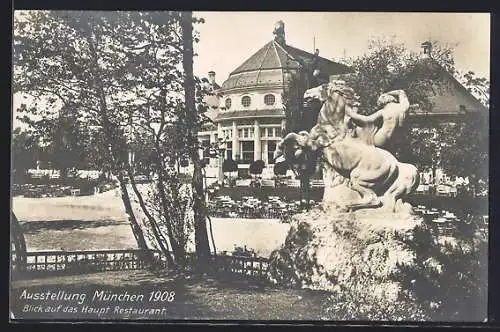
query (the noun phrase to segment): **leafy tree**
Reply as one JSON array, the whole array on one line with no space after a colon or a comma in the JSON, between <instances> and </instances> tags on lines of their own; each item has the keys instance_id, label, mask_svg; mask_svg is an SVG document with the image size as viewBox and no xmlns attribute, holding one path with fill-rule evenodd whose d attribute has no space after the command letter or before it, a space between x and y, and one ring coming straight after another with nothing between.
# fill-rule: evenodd
<instances>
[{"instance_id":1,"label":"leafy tree","mask_svg":"<svg viewBox=\"0 0 500 332\"><path fill-rule=\"evenodd\" d=\"M286 73L285 78L286 85L282 94L282 98L285 110L285 125L284 134L292 132L298 132L302 130L309 130L316 124L319 107L309 107L312 105L304 105L302 101L304 93L310 86L311 82L308 77L312 75L312 69L305 65L305 68L298 70Z\"/></svg>"},{"instance_id":2,"label":"leafy tree","mask_svg":"<svg viewBox=\"0 0 500 332\"><path fill-rule=\"evenodd\" d=\"M284 176L288 170L288 165L286 162L282 161L283 162L279 162L274 165L273 171L276 176Z\"/></svg>"},{"instance_id":3,"label":"leafy tree","mask_svg":"<svg viewBox=\"0 0 500 332\"><path fill-rule=\"evenodd\" d=\"M254 178L252 182L251 181L251 186L255 186L260 187L261 183L257 180L257 176L261 174L262 174L265 164L262 160L257 160L250 163L249 168L249 173L255 176L254 177Z\"/></svg>"},{"instance_id":4,"label":"leafy tree","mask_svg":"<svg viewBox=\"0 0 500 332\"><path fill-rule=\"evenodd\" d=\"M480 116L476 114L468 114L451 127L452 131L459 134L451 135L448 139L450 144L445 144L441 151L441 164L447 173L463 177L468 177L474 196L479 188L481 180L486 184L488 180L489 146L489 135L487 130L488 126L488 118L487 114Z\"/></svg>"},{"instance_id":5,"label":"leafy tree","mask_svg":"<svg viewBox=\"0 0 500 332\"><path fill-rule=\"evenodd\" d=\"M80 122L75 111L70 109L62 109L58 117L54 121L53 130L49 134L51 158L52 164L54 168L59 170L62 178L67 177L67 171L72 168L86 169L88 164L87 155L87 151L90 150L86 142L88 141L88 134L85 128L85 124Z\"/></svg>"},{"instance_id":6,"label":"leafy tree","mask_svg":"<svg viewBox=\"0 0 500 332\"><path fill-rule=\"evenodd\" d=\"M300 121L302 114L302 106L300 101L302 100L303 92L301 95L299 79L295 75L291 75L291 78L288 85L287 85L282 94L282 98L285 110L285 117L286 121L284 133L285 134L292 132L297 132L301 129L300 125Z\"/></svg>"},{"instance_id":7,"label":"leafy tree","mask_svg":"<svg viewBox=\"0 0 500 332\"><path fill-rule=\"evenodd\" d=\"M417 105L423 110L431 110L433 106L430 96L440 77L439 69L445 69L454 72L454 64L451 49L444 49L435 43L433 47L433 60L422 60L420 54L408 51L404 44L380 39L369 41L369 52L357 58L348 60L354 72L346 78L347 82L356 92L360 97L360 114L371 114L377 110L377 100L380 94L391 90L402 89L406 91L411 104Z\"/></svg>"},{"instance_id":8,"label":"leafy tree","mask_svg":"<svg viewBox=\"0 0 500 332\"><path fill-rule=\"evenodd\" d=\"M484 106L489 107L490 90L490 83L486 78L482 77L477 77L473 71L468 71L460 76L460 80L470 93L471 92Z\"/></svg>"},{"instance_id":9,"label":"leafy tree","mask_svg":"<svg viewBox=\"0 0 500 332\"><path fill-rule=\"evenodd\" d=\"M99 126L103 146L103 156L120 183L123 202L139 247L148 248L143 233L133 213L130 198L124 177L124 159L121 152L125 150L126 143L123 133L123 124L126 120L122 107L130 105L132 97L127 98L140 81L131 80L134 56L130 48L134 47L131 30L140 26L141 17L128 17L130 13L122 12L115 13L48 11L30 11L19 13L14 20L14 92L21 91L29 94L46 105L33 109L28 109L28 114L36 111L35 115L44 119L49 119L54 116L54 109L58 100L64 107L78 110L79 116L86 121L89 126ZM119 95L127 97L118 99Z\"/></svg>"},{"instance_id":10,"label":"leafy tree","mask_svg":"<svg viewBox=\"0 0 500 332\"><path fill-rule=\"evenodd\" d=\"M194 94L195 82L192 72L192 23L200 20L193 20L190 14L182 15L177 12L103 12L29 11L15 17L14 54L14 91L27 92L39 102L38 108L26 108L24 114L37 116L45 121L54 117L54 108L58 103L78 113L78 120L83 122L88 129L90 154L96 167L111 171L119 181L123 202L139 247L147 248L144 232L134 212L127 182L129 177L134 192L146 217L146 224L158 243L166 243L160 229L159 222L149 211L145 200L133 179L133 170L127 159L127 151L145 145L152 153L159 179L155 185L164 209L169 209L168 199L172 199L166 170L172 161L197 152L194 134L199 117ZM207 258L208 239L203 246L206 236L206 226L200 222L200 213L204 213L200 201L203 197L199 169L195 167L193 186L197 251ZM176 238L175 232L166 230L171 241ZM162 218L166 219L172 211L163 210ZM175 155L171 153L174 149L181 151ZM39 126L40 131L46 130L46 126ZM167 140L171 136L178 140ZM183 246L180 238L178 245Z\"/></svg>"},{"instance_id":11,"label":"leafy tree","mask_svg":"<svg viewBox=\"0 0 500 332\"><path fill-rule=\"evenodd\" d=\"M281 180L282 177L285 176L289 168L288 163L285 161L276 162L273 168L273 172L275 176L275 187L278 187L282 185Z\"/></svg>"}]
</instances>

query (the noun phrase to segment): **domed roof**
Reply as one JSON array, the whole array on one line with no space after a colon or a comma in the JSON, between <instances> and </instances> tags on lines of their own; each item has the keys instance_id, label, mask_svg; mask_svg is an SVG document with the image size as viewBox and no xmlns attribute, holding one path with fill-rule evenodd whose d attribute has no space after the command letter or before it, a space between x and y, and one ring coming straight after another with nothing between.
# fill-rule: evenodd
<instances>
[{"instance_id":1,"label":"domed roof","mask_svg":"<svg viewBox=\"0 0 500 332\"><path fill-rule=\"evenodd\" d=\"M286 71L293 71L308 66L314 62L314 66L326 75L341 74L346 73L350 71L348 67L291 46L276 40L272 40L266 44L232 72L227 80L222 85L222 90L227 90L236 88L259 87L268 87L278 85L283 85L284 75Z\"/></svg>"}]
</instances>

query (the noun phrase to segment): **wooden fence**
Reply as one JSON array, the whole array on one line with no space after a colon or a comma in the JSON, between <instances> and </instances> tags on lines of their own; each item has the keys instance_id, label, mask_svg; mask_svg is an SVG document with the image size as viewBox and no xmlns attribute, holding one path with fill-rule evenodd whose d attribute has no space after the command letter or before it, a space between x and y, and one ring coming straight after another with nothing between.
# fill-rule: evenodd
<instances>
[{"instance_id":1,"label":"wooden fence","mask_svg":"<svg viewBox=\"0 0 500 332\"><path fill-rule=\"evenodd\" d=\"M22 264L18 261L12 261L12 273L20 272L28 274L74 274L106 271L133 270L148 268L152 263L162 267L166 266L165 262L160 251L150 250L131 249L127 250L111 250L89 251L44 251L26 252L25 264Z\"/></svg>"},{"instance_id":2,"label":"wooden fence","mask_svg":"<svg viewBox=\"0 0 500 332\"><path fill-rule=\"evenodd\" d=\"M68 275L110 271L139 270L154 267L163 269L168 268L166 259L159 250L151 250L129 249L125 250L74 251L41 251L27 252L24 265L19 259L12 261L11 266L13 274L20 276ZM269 265L268 258L224 255L213 256L212 272L217 276L225 279L240 280L263 283L269 281ZM195 253L190 253L187 260L189 268L195 265Z\"/></svg>"},{"instance_id":3,"label":"wooden fence","mask_svg":"<svg viewBox=\"0 0 500 332\"><path fill-rule=\"evenodd\" d=\"M216 273L220 276L231 279L238 279L256 282L267 282L269 279L269 262L267 258L259 257L236 256L224 255L216 256Z\"/></svg>"}]
</instances>

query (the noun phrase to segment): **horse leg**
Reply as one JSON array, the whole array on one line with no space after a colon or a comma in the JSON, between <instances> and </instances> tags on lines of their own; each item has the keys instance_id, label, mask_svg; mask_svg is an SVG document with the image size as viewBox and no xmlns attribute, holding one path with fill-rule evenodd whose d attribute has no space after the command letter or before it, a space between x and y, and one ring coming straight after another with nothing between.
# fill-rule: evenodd
<instances>
[{"instance_id":1,"label":"horse leg","mask_svg":"<svg viewBox=\"0 0 500 332\"><path fill-rule=\"evenodd\" d=\"M359 202L348 205L348 208L352 210L353 209L363 208L376 207L380 206L381 202L376 193L369 187L374 185L369 182L361 180L355 169L351 174L350 181L351 179L351 189L352 189L360 194L361 198Z\"/></svg>"},{"instance_id":2,"label":"horse leg","mask_svg":"<svg viewBox=\"0 0 500 332\"><path fill-rule=\"evenodd\" d=\"M398 194L405 190L403 189L398 184L398 180L400 179L396 179L396 180L388 190L384 193L383 200L383 205L386 210L393 212L395 212L396 203Z\"/></svg>"},{"instance_id":3,"label":"horse leg","mask_svg":"<svg viewBox=\"0 0 500 332\"><path fill-rule=\"evenodd\" d=\"M418 186L419 182L418 170L412 165L402 163L398 163L399 173L397 178L384 195L385 198L388 198L391 203L392 211L395 212L396 205L397 199L402 199L409 194Z\"/></svg>"}]
</instances>

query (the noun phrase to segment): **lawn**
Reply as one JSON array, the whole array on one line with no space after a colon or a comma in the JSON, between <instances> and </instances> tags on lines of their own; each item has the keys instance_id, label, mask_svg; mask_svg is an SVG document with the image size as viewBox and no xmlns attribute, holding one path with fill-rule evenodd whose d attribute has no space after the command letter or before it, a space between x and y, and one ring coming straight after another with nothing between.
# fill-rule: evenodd
<instances>
[{"instance_id":1,"label":"lawn","mask_svg":"<svg viewBox=\"0 0 500 332\"><path fill-rule=\"evenodd\" d=\"M87 250L136 248L137 246L125 214L120 197L115 196L114 191L91 196L48 198L33 198L13 197L13 210L24 228L28 250ZM267 256L283 243L289 228L289 224L283 224L276 220L258 219L238 219L212 218L212 228L217 251L232 251L237 246L254 249L259 256Z\"/></svg>"},{"instance_id":2,"label":"lawn","mask_svg":"<svg viewBox=\"0 0 500 332\"><path fill-rule=\"evenodd\" d=\"M137 248L136 243L122 207L120 198L114 196L114 190L102 194L91 196L48 198L32 198L14 197L12 206L14 212L21 223L25 232L28 251L41 250L88 250Z\"/></svg>"}]
</instances>

